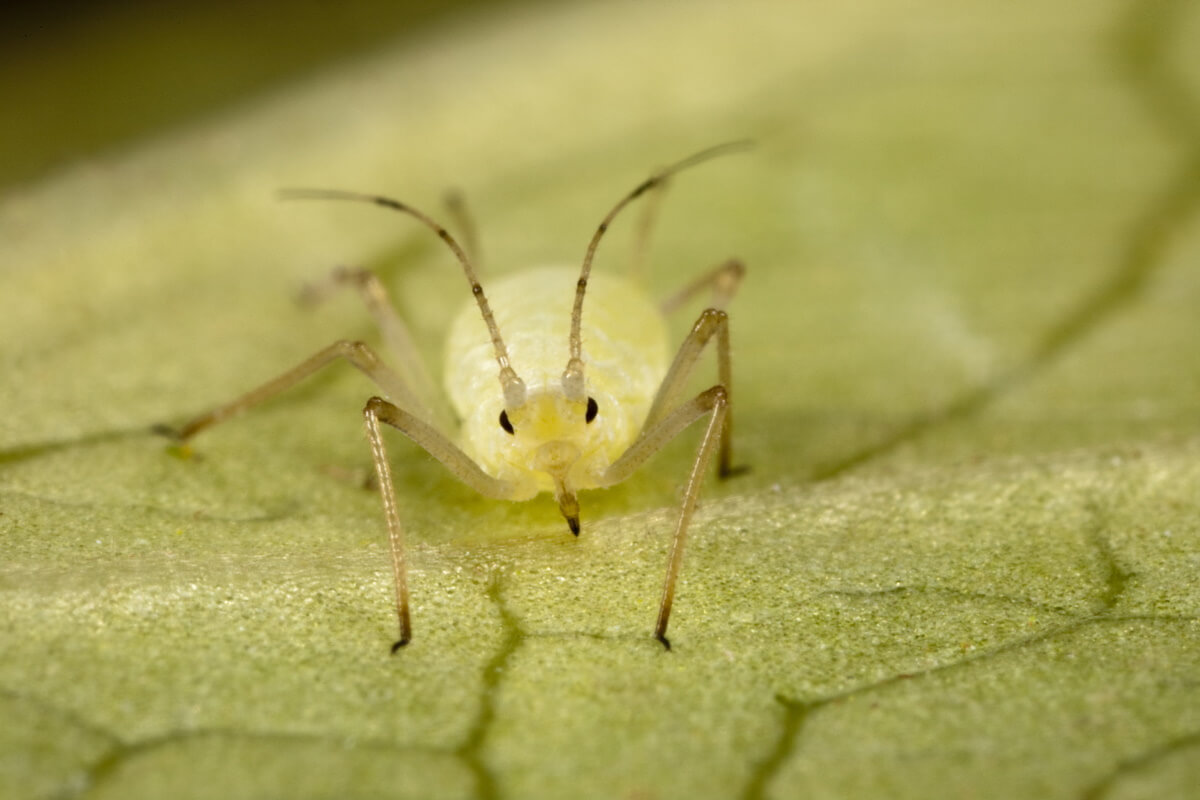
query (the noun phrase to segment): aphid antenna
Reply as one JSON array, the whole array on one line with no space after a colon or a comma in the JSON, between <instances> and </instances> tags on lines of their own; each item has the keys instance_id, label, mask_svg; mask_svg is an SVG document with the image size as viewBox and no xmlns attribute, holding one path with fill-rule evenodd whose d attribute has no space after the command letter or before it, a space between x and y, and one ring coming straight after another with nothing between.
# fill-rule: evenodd
<instances>
[{"instance_id":1,"label":"aphid antenna","mask_svg":"<svg viewBox=\"0 0 1200 800\"><path fill-rule=\"evenodd\" d=\"M525 404L526 387L511 365L507 349L479 280L467 254L450 232L443 226L424 213L397 200L383 196L337 190L298 188L289 188L278 191L280 199L307 199L340 200L373 204L411 216L435 232L438 236L451 250L459 261L489 332L500 371L499 376L507 409L516 409Z\"/></svg>"},{"instance_id":2,"label":"aphid antenna","mask_svg":"<svg viewBox=\"0 0 1200 800\"><path fill-rule=\"evenodd\" d=\"M602 220L588 244L576 288L572 313L569 344L569 360L562 377L563 391L567 398L581 402L585 397L584 364L582 357L581 324L583 303L595 252L601 239L618 213L630 203L650 190L662 184L676 173L719 156L747 150L755 146L752 140L737 140L709 147L660 170L650 176L619 201Z\"/></svg>"}]
</instances>

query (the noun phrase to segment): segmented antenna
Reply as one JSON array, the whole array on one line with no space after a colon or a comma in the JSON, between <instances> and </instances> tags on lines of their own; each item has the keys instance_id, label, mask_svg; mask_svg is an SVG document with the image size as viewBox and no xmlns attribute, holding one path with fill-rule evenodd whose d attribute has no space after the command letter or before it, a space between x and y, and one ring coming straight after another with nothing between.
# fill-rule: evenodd
<instances>
[{"instance_id":1,"label":"segmented antenna","mask_svg":"<svg viewBox=\"0 0 1200 800\"><path fill-rule=\"evenodd\" d=\"M562 377L563 390L568 399L581 400L585 398L584 375L584 364L582 358L581 323L583 302L594 256L599 242L613 220L624 207L671 176L685 169L718 156L747 149L754 145L750 140L740 140L714 146L701 151L658 171L642 182L615 205L601 221L587 247L576 289L572 314L569 344L570 356Z\"/></svg>"},{"instance_id":2,"label":"segmented antenna","mask_svg":"<svg viewBox=\"0 0 1200 800\"><path fill-rule=\"evenodd\" d=\"M317 199L344 200L369 203L407 214L416 219L432 230L447 244L459 261L489 332L500 371L499 378L501 383L507 409L517 409L525 403L526 386L511 366L507 350L481 285L466 253L447 229L420 211L396 200L382 196L335 190L313 189L283 189L279 194L282 199Z\"/></svg>"}]
</instances>

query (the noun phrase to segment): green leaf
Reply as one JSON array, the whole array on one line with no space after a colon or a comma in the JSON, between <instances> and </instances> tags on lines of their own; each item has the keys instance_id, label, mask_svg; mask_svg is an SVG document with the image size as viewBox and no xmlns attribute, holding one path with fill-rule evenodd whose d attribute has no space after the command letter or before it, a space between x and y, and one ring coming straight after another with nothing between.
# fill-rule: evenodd
<instances>
[{"instance_id":1,"label":"green leaf","mask_svg":"<svg viewBox=\"0 0 1200 800\"><path fill-rule=\"evenodd\" d=\"M0 795L12 797L1197 797L1200 732L1200 351L1197 336L1200 176L1200 15L1180 0L1131 5L884 3L844 8L711 3L548 6L487 27L469 25L328 75L227 117L8 195L0 208L0 592ZM337 366L263 408L197 437L189 456L148 431L221 403L337 339L374 336L351 296L313 312L296 307L293 292L340 262L377 268L435 365L445 318L469 298L451 257L412 221L357 207L275 203L278 187L315 186L385 192L432 211L448 185L467 190L490 274L546 262L576 263L603 212L654 168L708 145L746 135L760 146L678 176L662 206L648 280L660 296L729 255L744 258L750 273L731 309L738 458L752 473L705 488L686 556L667 653L651 637L670 529L697 435L685 435L624 487L583 497L584 533L574 540L551 501L502 504L477 498L399 436L389 439L410 547L416 638L394 657L389 556L359 413L370 386ZM622 268L636 220L622 217L601 248L597 270Z\"/></svg>"}]
</instances>

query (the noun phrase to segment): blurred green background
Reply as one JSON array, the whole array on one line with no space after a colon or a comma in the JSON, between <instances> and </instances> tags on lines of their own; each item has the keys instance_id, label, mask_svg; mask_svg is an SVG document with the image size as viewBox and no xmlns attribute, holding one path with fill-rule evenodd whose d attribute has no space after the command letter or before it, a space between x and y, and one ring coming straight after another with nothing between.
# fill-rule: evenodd
<instances>
[{"instance_id":1,"label":"blurred green background","mask_svg":"<svg viewBox=\"0 0 1200 800\"><path fill-rule=\"evenodd\" d=\"M137 139L206 114L223 113L339 59L355 58L417 38L452 19L478 13L502 14L515 3L498 0L458 0L407 2L372 0L332 3L315 0L228 2L117 0L54 0L42 3L20 3L6 9L0 32L0 187L44 177L53 168L134 144Z\"/></svg>"}]
</instances>

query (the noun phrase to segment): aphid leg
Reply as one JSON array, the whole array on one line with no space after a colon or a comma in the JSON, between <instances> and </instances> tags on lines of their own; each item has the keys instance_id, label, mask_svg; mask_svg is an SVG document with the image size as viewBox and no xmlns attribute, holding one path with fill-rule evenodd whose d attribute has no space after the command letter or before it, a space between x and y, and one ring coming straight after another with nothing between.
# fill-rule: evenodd
<instances>
[{"instance_id":1,"label":"aphid leg","mask_svg":"<svg viewBox=\"0 0 1200 800\"><path fill-rule=\"evenodd\" d=\"M563 390L568 399L583 400L585 383L581 330L583 303L595 253L601 239L622 209L633 201L660 186L678 172L728 152L746 149L752 143L745 141L737 141L715 146L699 152L658 171L639 184L612 207L596 228L586 250L576 287L568 342L569 350L568 362L562 378ZM501 358L502 370L505 362Z\"/></svg>"},{"instance_id":2,"label":"aphid leg","mask_svg":"<svg viewBox=\"0 0 1200 800\"><path fill-rule=\"evenodd\" d=\"M410 608L407 581L406 552L390 468L379 424L383 422L396 428L449 469L451 473L480 494L495 499L513 499L513 485L489 476L443 434L416 416L379 397L371 397L364 409L364 418L387 522L395 582L396 607L400 636L391 649L393 653L408 643L412 636Z\"/></svg>"},{"instance_id":3,"label":"aphid leg","mask_svg":"<svg viewBox=\"0 0 1200 800\"><path fill-rule=\"evenodd\" d=\"M496 499L513 499L513 486L488 475L442 433L419 415L377 396L369 400L364 410L364 417L387 520L392 556L400 637L393 647L393 653L411 639L411 629L403 532L400 525L391 473L379 428L380 421L395 427L448 468L453 475L482 495ZM201 431L241 413L290 388L323 367L340 358L347 360L393 397L411 401L411 393L395 374L363 342L339 341L329 346L290 370L228 403L191 420L173 434L181 440L187 440Z\"/></svg>"},{"instance_id":4,"label":"aphid leg","mask_svg":"<svg viewBox=\"0 0 1200 800\"><path fill-rule=\"evenodd\" d=\"M226 404L217 407L190 420L177 430L161 430L182 441L186 441L201 431L238 415L285 391L317 371L340 358L345 359L365 374L391 397L401 404L418 406L415 396L401 378L382 362L374 352L363 342L341 340L323 349L291 369Z\"/></svg>"},{"instance_id":5,"label":"aphid leg","mask_svg":"<svg viewBox=\"0 0 1200 800\"><path fill-rule=\"evenodd\" d=\"M676 356L660 386L643 425L643 437L650 428L658 423L677 402L699 357L710 340L715 334L717 349L718 382L724 389L727 399L732 397L732 373L728 324L728 314L716 308L708 308L702 312L677 352ZM744 469L732 466L732 437L733 419L731 409L722 430L718 463L718 477L725 478L740 472Z\"/></svg>"},{"instance_id":6,"label":"aphid leg","mask_svg":"<svg viewBox=\"0 0 1200 800\"><path fill-rule=\"evenodd\" d=\"M714 308L723 309L737 292L746 270L744 264L736 258L729 259L713 269L703 274L660 303L660 309L665 316L677 310L696 295L707 289L711 290L711 299L709 305Z\"/></svg>"},{"instance_id":7,"label":"aphid leg","mask_svg":"<svg viewBox=\"0 0 1200 800\"><path fill-rule=\"evenodd\" d=\"M323 280L305 285L300 294L301 304L315 305L325 301L332 293L345 286L351 286L356 290L379 330L388 349L396 358L395 372L411 390L413 402L404 404L422 414L426 419L448 425L451 416L442 399L408 328L392 304L385 288L377 276L367 269L338 266Z\"/></svg>"},{"instance_id":8,"label":"aphid leg","mask_svg":"<svg viewBox=\"0 0 1200 800\"><path fill-rule=\"evenodd\" d=\"M456 239L444 227L428 216L407 204L384 196L334 190L311 189L282 190L282 197L298 199L323 199L370 203L411 216L436 233L451 250L460 263L489 333L499 368L499 377L507 408L518 408L526 402L526 386L510 365L507 348L504 343L494 316L469 258ZM577 331L571 342L578 338Z\"/></svg>"},{"instance_id":9,"label":"aphid leg","mask_svg":"<svg viewBox=\"0 0 1200 800\"><path fill-rule=\"evenodd\" d=\"M654 424L645 428L639 438L609 469L605 475L604 485L616 483L625 478L693 422L706 414L710 414L710 420L696 455L686 487L670 550L654 637L668 650L671 646L666 634L687 534L705 473L714 449L722 439L727 425L729 397L724 386L716 385L677 408Z\"/></svg>"},{"instance_id":10,"label":"aphid leg","mask_svg":"<svg viewBox=\"0 0 1200 800\"><path fill-rule=\"evenodd\" d=\"M672 543L655 632L655 637L669 650L670 646L666 633L688 529L704 475L715 449L719 450L718 473L721 478L736 473L732 465L731 363L727 313L710 307L702 312L681 346L659 389L637 440L606 471L601 485L611 485L624 480L693 422L706 414L712 415L697 453L686 487ZM718 384L685 403L675 406L700 355L715 334L717 343Z\"/></svg>"},{"instance_id":11,"label":"aphid leg","mask_svg":"<svg viewBox=\"0 0 1200 800\"><path fill-rule=\"evenodd\" d=\"M645 266L648 257L650 238L658 216L666 190L670 180L665 178L648 192L638 219L634 239L634 243L630 261L629 276L633 281L643 281L645 277Z\"/></svg>"}]
</instances>

